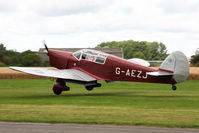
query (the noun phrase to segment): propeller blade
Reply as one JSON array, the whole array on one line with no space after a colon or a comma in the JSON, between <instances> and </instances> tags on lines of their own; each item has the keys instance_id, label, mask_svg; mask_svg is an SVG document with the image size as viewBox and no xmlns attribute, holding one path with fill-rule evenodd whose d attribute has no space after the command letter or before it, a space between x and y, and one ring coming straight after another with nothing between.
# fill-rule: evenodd
<instances>
[{"instance_id":1,"label":"propeller blade","mask_svg":"<svg viewBox=\"0 0 199 133\"><path fill-rule=\"evenodd\" d=\"M43 42L44 46L48 54L48 48L44 40Z\"/></svg>"},{"instance_id":2,"label":"propeller blade","mask_svg":"<svg viewBox=\"0 0 199 133\"><path fill-rule=\"evenodd\" d=\"M45 48L47 51L48 53L48 48L45 42L45 40L43 43Z\"/></svg>"},{"instance_id":3,"label":"propeller blade","mask_svg":"<svg viewBox=\"0 0 199 133\"><path fill-rule=\"evenodd\" d=\"M46 44L44 42L44 46L48 53L48 48Z\"/></svg>"}]
</instances>

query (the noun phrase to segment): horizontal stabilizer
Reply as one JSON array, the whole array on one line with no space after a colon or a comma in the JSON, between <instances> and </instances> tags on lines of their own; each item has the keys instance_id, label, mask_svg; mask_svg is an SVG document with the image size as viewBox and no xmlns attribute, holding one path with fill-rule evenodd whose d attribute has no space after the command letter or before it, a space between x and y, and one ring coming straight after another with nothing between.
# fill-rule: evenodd
<instances>
[{"instance_id":1,"label":"horizontal stabilizer","mask_svg":"<svg viewBox=\"0 0 199 133\"><path fill-rule=\"evenodd\" d=\"M150 63L148 61L138 58L131 58L133 59L129 59L127 60L133 63L137 64L148 67L150 66Z\"/></svg>"},{"instance_id":2,"label":"horizontal stabilizer","mask_svg":"<svg viewBox=\"0 0 199 133\"><path fill-rule=\"evenodd\" d=\"M163 72L158 71L154 72L147 72L147 75L156 76L166 76L173 75L173 73Z\"/></svg>"}]
</instances>

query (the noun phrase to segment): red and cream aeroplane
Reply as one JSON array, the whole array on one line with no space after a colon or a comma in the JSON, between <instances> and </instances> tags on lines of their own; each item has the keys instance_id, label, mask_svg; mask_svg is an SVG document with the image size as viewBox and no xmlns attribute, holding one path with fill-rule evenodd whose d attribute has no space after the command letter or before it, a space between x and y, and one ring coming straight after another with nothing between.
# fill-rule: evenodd
<instances>
[{"instance_id":1,"label":"red and cream aeroplane","mask_svg":"<svg viewBox=\"0 0 199 133\"><path fill-rule=\"evenodd\" d=\"M12 69L16 70L35 75L51 77L56 78L56 82L53 87L53 91L56 95L60 95L63 91L67 91L71 89L67 86L66 87L66 82L75 83L84 85L86 89L90 91L95 87L99 87L102 85L96 81L99 80L104 80L107 82L120 81L141 82L156 83L171 84L173 90L177 90L175 84L182 82L186 80L189 74L189 64L187 59L185 55L181 52L177 51L170 54L161 65L159 69L155 69L148 67L149 63L141 59L133 59L127 60L105 53L98 51L88 49L84 49L74 52L74 53L56 50L50 49L49 50L45 44L45 47L48 53L50 64L58 69L27 68L29 67L9 67Z\"/></svg>"}]
</instances>

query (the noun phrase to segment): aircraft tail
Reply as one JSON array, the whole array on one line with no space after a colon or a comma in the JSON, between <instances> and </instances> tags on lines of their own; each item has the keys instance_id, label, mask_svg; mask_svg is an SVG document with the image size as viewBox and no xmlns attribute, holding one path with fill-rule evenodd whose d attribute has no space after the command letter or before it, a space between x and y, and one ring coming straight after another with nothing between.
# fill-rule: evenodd
<instances>
[{"instance_id":1,"label":"aircraft tail","mask_svg":"<svg viewBox=\"0 0 199 133\"><path fill-rule=\"evenodd\" d=\"M173 79L178 83L185 81L188 78L189 74L189 64L187 58L182 52L178 51L172 53L164 60L159 69L162 70L170 72L174 73L173 74Z\"/></svg>"}]
</instances>

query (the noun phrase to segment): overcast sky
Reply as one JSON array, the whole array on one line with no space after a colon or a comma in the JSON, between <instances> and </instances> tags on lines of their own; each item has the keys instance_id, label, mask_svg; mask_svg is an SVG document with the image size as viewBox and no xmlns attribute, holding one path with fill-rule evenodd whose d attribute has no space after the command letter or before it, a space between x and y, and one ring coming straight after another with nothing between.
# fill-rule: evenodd
<instances>
[{"instance_id":1,"label":"overcast sky","mask_svg":"<svg viewBox=\"0 0 199 133\"><path fill-rule=\"evenodd\" d=\"M84 48L96 46L102 42L111 41L133 40L142 41L156 41L164 43L167 47L169 53L178 50L183 51L188 56L195 54L196 49L199 48L199 0L0 0L0 43L2 43L9 49L13 49L19 51L29 50L28 49L37 51L41 47L43 47L42 41L45 40L49 47L62 48L67 48L80 47Z\"/></svg>"}]
</instances>

